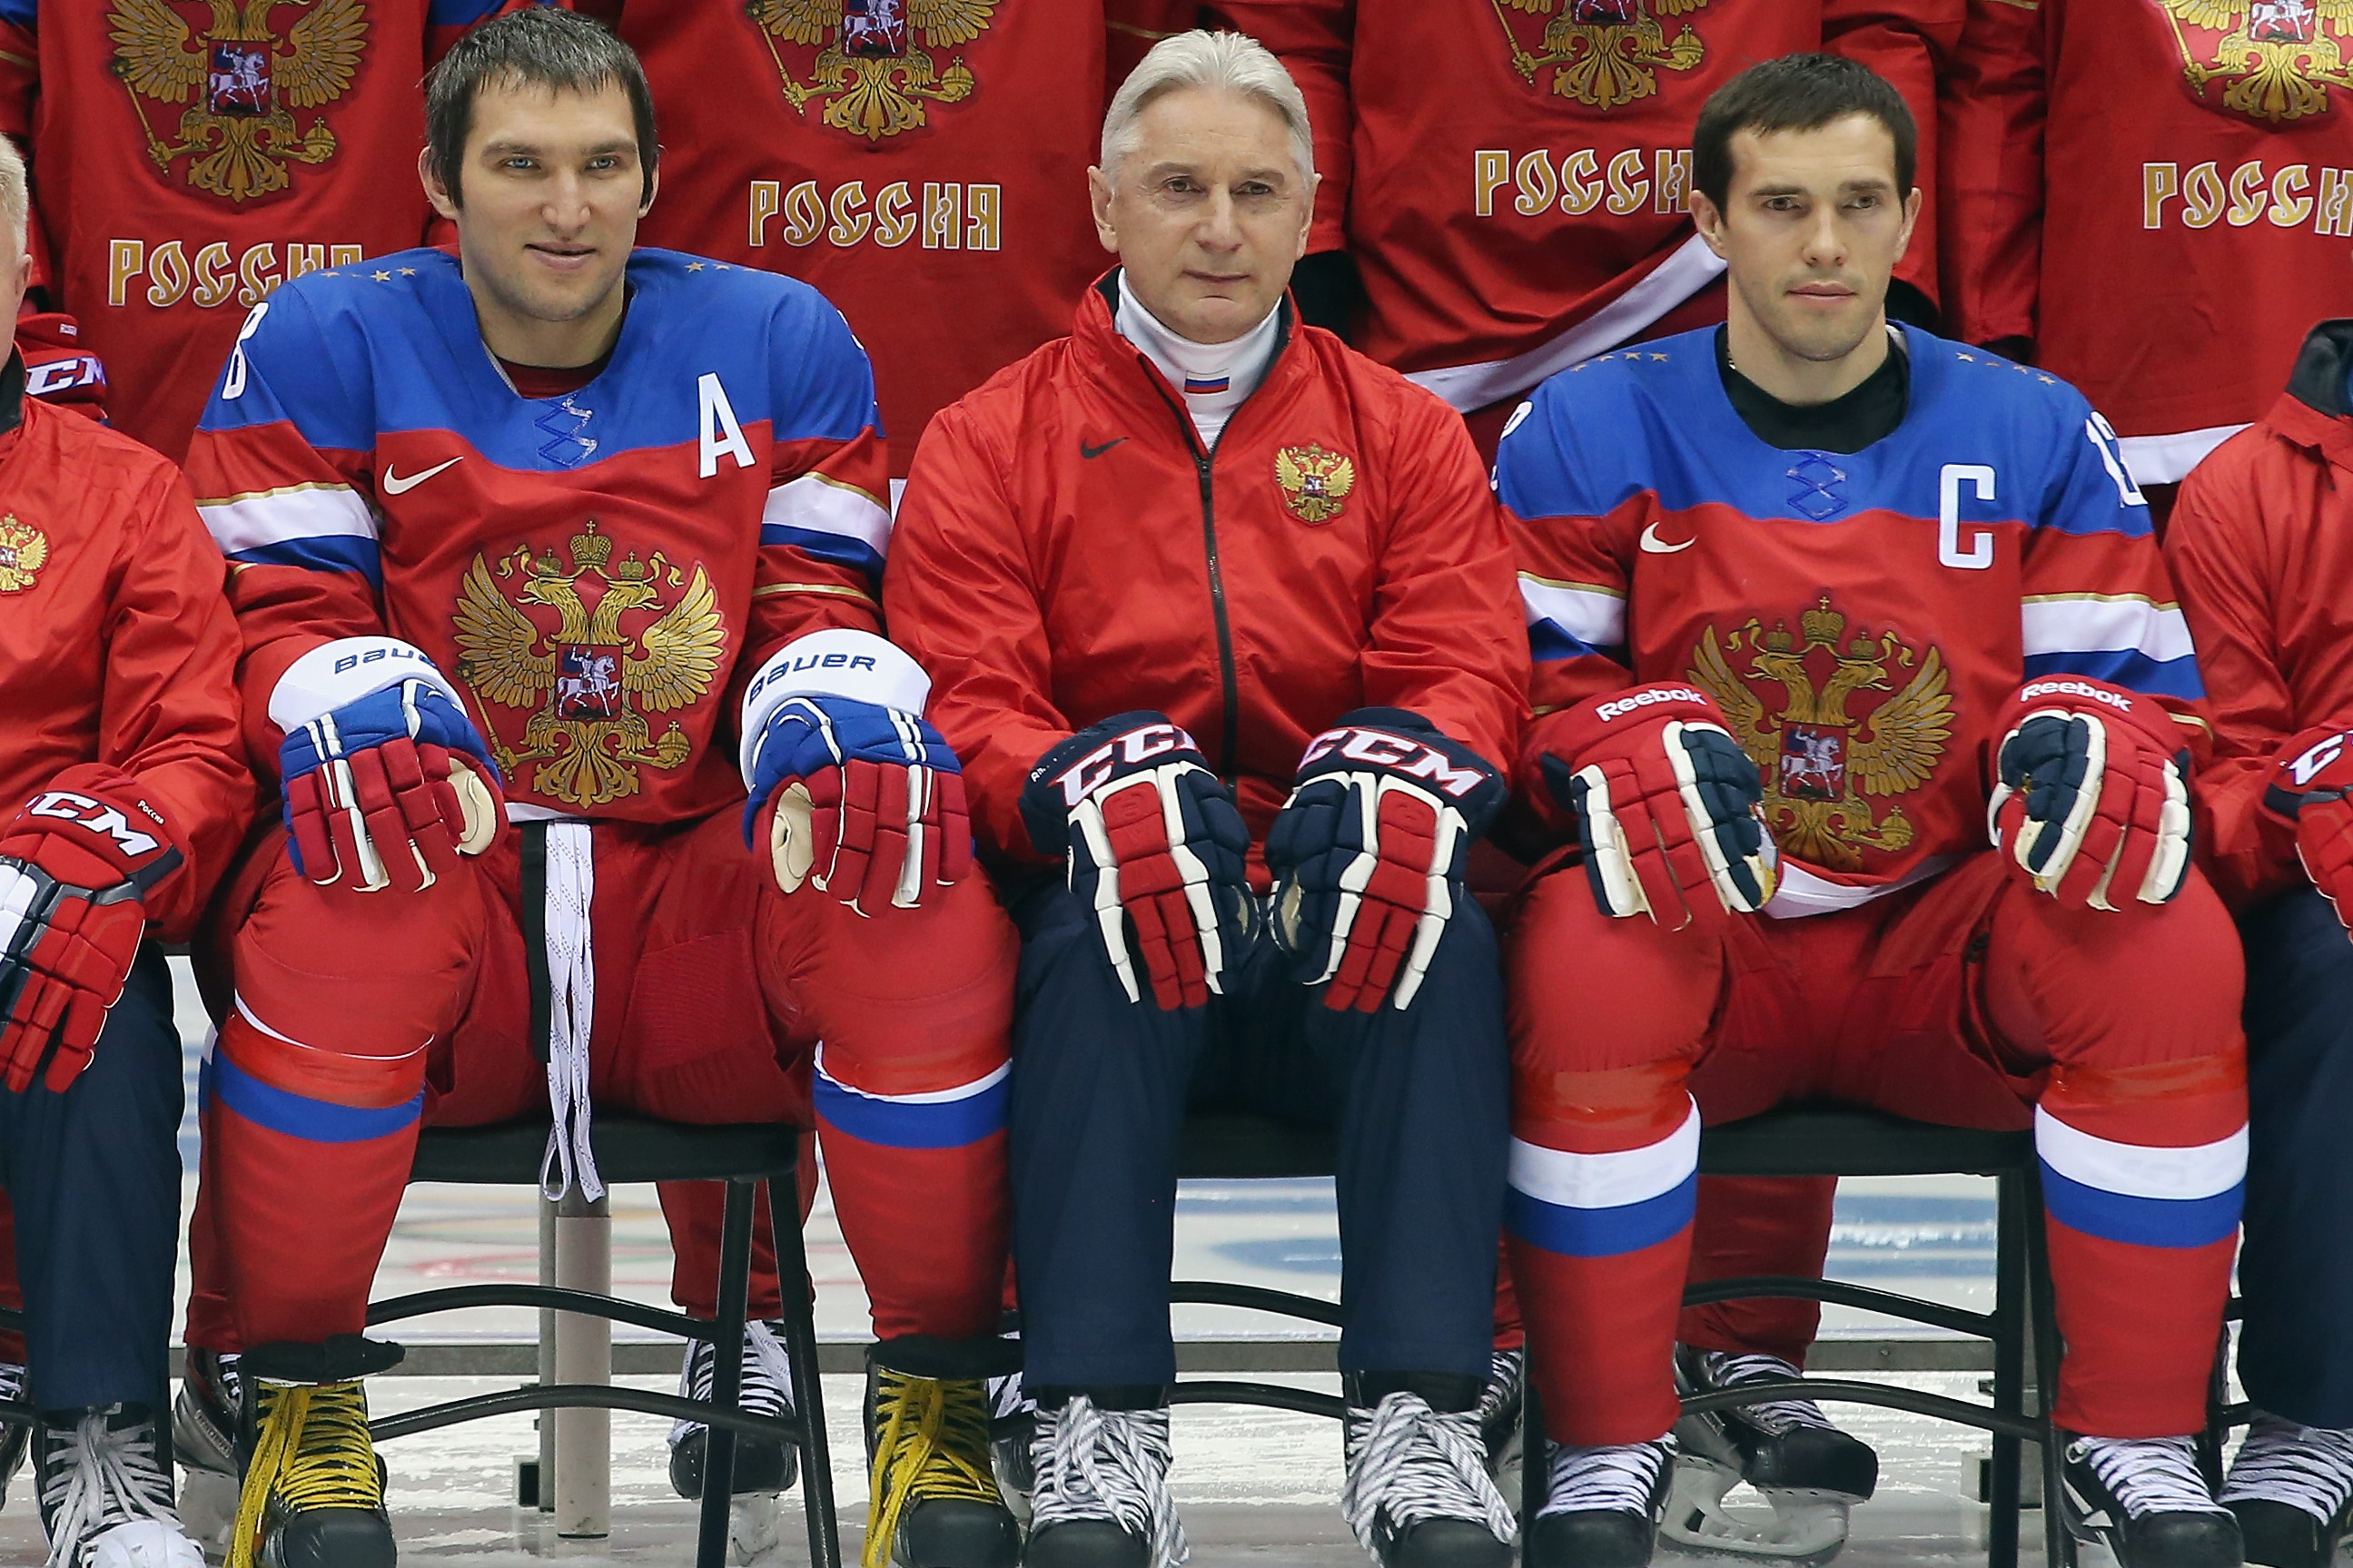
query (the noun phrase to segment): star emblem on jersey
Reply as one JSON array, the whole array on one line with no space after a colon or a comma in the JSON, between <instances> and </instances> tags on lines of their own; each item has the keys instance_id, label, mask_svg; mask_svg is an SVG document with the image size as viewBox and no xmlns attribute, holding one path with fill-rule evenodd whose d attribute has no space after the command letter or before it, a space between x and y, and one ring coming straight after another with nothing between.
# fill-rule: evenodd
<instances>
[{"instance_id":1,"label":"star emblem on jersey","mask_svg":"<svg viewBox=\"0 0 2353 1568\"><path fill-rule=\"evenodd\" d=\"M2353 38L2353 0L2157 0L2168 16L2182 61L2185 81L2192 96L2205 107L2269 123L2285 123L2329 110L2329 88L2353 89L2353 70L2348 68L2342 46Z\"/></svg>"},{"instance_id":2,"label":"star emblem on jersey","mask_svg":"<svg viewBox=\"0 0 2353 1568\"><path fill-rule=\"evenodd\" d=\"M797 113L818 102L821 123L875 142L922 126L928 121L925 101L955 104L975 91L976 80L959 53L944 67L932 51L970 42L987 31L999 0L747 0L746 12L762 31L778 70L783 95ZM779 43L818 49L803 80L778 49ZM926 47L913 47L915 34Z\"/></svg>"},{"instance_id":3,"label":"star emblem on jersey","mask_svg":"<svg viewBox=\"0 0 2353 1568\"><path fill-rule=\"evenodd\" d=\"M0 518L0 594L15 594L34 587L37 574L48 560L48 542L40 530L20 522L12 513Z\"/></svg>"},{"instance_id":4,"label":"star emblem on jersey","mask_svg":"<svg viewBox=\"0 0 2353 1568\"><path fill-rule=\"evenodd\" d=\"M299 124L294 110L321 109L350 89L368 43L369 23L364 0L313 0L281 33L271 30L272 14L296 8L284 0L206 0L209 25L192 25L188 6L176 0L111 0L110 35L116 47L112 73L121 81L140 119L151 159L166 174L185 158L187 184L238 203L289 188L290 163L317 165L332 158L339 143L322 112ZM165 139L142 100L164 106L185 106Z\"/></svg>"},{"instance_id":5,"label":"star emblem on jersey","mask_svg":"<svg viewBox=\"0 0 2353 1568\"><path fill-rule=\"evenodd\" d=\"M491 752L515 790L526 790L576 807L592 807L638 793L643 765L673 771L686 761L691 743L675 718L657 740L645 716L685 709L709 694L720 666L726 637L713 590L699 563L688 578L659 551L643 562L633 552L614 562L614 545L591 519L567 544L568 568L552 547L536 555L524 545L493 563L480 553L463 579L455 617L459 680L472 689L490 721ZM507 742L517 712L525 712L518 751ZM552 631L533 612L554 613ZM664 589L684 591L666 604Z\"/></svg>"},{"instance_id":6,"label":"star emblem on jersey","mask_svg":"<svg viewBox=\"0 0 2353 1568\"><path fill-rule=\"evenodd\" d=\"M1513 67L1524 80L1539 86L1539 73L1550 69L1549 87L1556 95L1606 111L1657 93L1659 68L1690 71L1704 59L1706 47L1695 29L1686 21L1670 43L1660 17L1683 17L1704 7L1710 0L1491 0L1511 50ZM1534 27L1522 17L1548 17L1533 47L1525 35Z\"/></svg>"},{"instance_id":7,"label":"star emblem on jersey","mask_svg":"<svg viewBox=\"0 0 2353 1568\"><path fill-rule=\"evenodd\" d=\"M1858 871L1866 851L1898 852L1911 844L1915 830L1894 798L1926 784L1945 752L1952 731L1953 707L1945 664L1935 647L1918 651L1890 630L1875 635L1862 626L1847 637L1848 619L1825 596L1799 616L1797 634L1783 621L1767 629L1756 618L1721 637L1712 625L1697 647L1688 678L1717 700L1732 734L1756 763L1764 781L1764 811L1768 830L1785 852L1832 870Z\"/></svg>"},{"instance_id":8,"label":"star emblem on jersey","mask_svg":"<svg viewBox=\"0 0 2353 1568\"><path fill-rule=\"evenodd\" d=\"M1356 479L1352 459L1346 456L1312 444L1278 449L1274 462L1275 478L1288 510L1301 521L1313 525L1323 525L1341 516Z\"/></svg>"}]
</instances>

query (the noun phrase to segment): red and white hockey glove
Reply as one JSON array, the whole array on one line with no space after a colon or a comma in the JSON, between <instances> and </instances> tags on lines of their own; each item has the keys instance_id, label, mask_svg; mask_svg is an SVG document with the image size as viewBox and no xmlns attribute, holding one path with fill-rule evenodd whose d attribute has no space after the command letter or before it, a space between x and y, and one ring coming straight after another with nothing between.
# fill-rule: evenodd
<instances>
[{"instance_id":1,"label":"red and white hockey glove","mask_svg":"<svg viewBox=\"0 0 2353 1568\"><path fill-rule=\"evenodd\" d=\"M749 793L744 822L747 844L766 844L779 889L790 894L807 883L864 913L919 906L928 889L953 885L970 873L974 856L960 763L939 732L920 716L930 683L909 656L872 633L833 627L797 640L768 660L746 690L740 760Z\"/></svg>"},{"instance_id":2,"label":"red and white hockey glove","mask_svg":"<svg viewBox=\"0 0 2353 1568\"><path fill-rule=\"evenodd\" d=\"M2294 828L2298 858L2316 889L2333 904L2342 923L2353 911L2353 731L2336 725L2308 729L2288 741L2276 755L2274 775L2263 798L2264 808Z\"/></svg>"},{"instance_id":3,"label":"red and white hockey glove","mask_svg":"<svg viewBox=\"0 0 2353 1568\"><path fill-rule=\"evenodd\" d=\"M1274 929L1279 942L1304 962L1306 984L1327 984L1324 1004L1334 1010L1372 1012L1388 996L1403 1010L1417 995L1447 922L1463 898L1462 876L1469 844L1484 831L1507 798L1507 786L1494 767L1413 712L1390 707L1355 710L1308 744L1290 797L1270 829L1266 860L1275 879Z\"/></svg>"},{"instance_id":4,"label":"red and white hockey glove","mask_svg":"<svg viewBox=\"0 0 2353 1568\"><path fill-rule=\"evenodd\" d=\"M1225 784L1210 771L1191 735L1156 711L1134 711L1102 721L1050 749L1030 770L1019 806L1033 846L1045 854L1066 854L1070 888L1092 910L1108 960L1131 1001L1140 1001L1139 963L1156 1005L1164 1009L1202 1005L1220 985L1226 966L1239 962L1252 934L1257 908L1247 881L1248 831Z\"/></svg>"},{"instance_id":5,"label":"red and white hockey glove","mask_svg":"<svg viewBox=\"0 0 2353 1568\"><path fill-rule=\"evenodd\" d=\"M1731 735L1715 700L1694 685L1662 681L1586 700L1567 712L1554 751L1541 757L1541 775L1557 807L1575 813L1589 885L1602 911L1618 919L1644 915L1669 930L1721 931L1734 914L1756 914L1770 900L1778 882L1778 852L1765 828L1761 809L1763 786L1757 766Z\"/></svg>"},{"instance_id":6,"label":"red and white hockey glove","mask_svg":"<svg viewBox=\"0 0 2353 1568\"><path fill-rule=\"evenodd\" d=\"M27 1090L54 1038L57 1047L43 1080L53 1092L63 1092L90 1061L110 1009L121 996L146 927L145 895L183 863L162 816L134 779L114 769L89 764L69 770L23 807L0 840L0 1056L11 1090Z\"/></svg>"},{"instance_id":7,"label":"red and white hockey glove","mask_svg":"<svg viewBox=\"0 0 2353 1568\"><path fill-rule=\"evenodd\" d=\"M438 681L410 678L367 694L288 731L280 751L286 824L291 836L297 869L319 886L341 885L357 890L421 891L456 869L459 855L480 855L490 847L504 816L498 771L471 721Z\"/></svg>"},{"instance_id":8,"label":"red and white hockey glove","mask_svg":"<svg viewBox=\"0 0 2353 1568\"><path fill-rule=\"evenodd\" d=\"M2028 680L2006 707L1995 726L2002 735L1988 810L1989 835L2020 876L2065 906L2113 910L2132 902L2164 904L2179 892L2189 868L2191 823L2185 781L2188 763L2181 730L2162 704L2148 697L2084 676L2053 675Z\"/></svg>"}]
</instances>

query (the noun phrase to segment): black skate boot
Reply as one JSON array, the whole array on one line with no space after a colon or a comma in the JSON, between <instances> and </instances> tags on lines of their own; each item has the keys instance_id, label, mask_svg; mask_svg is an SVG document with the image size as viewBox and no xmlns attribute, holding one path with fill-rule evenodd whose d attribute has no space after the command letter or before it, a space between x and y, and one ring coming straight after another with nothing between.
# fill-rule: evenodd
<instances>
[{"instance_id":1,"label":"black skate boot","mask_svg":"<svg viewBox=\"0 0 2353 1568\"><path fill-rule=\"evenodd\" d=\"M385 1503L384 1471L368 1435L364 1376L387 1370L403 1357L400 1346L343 1334L320 1344L280 1343L250 1348L237 1367L244 1394L239 1450L245 1467L237 1524L227 1563L232 1568L394 1568L396 1553Z\"/></svg>"},{"instance_id":2,"label":"black skate boot","mask_svg":"<svg viewBox=\"0 0 2353 1568\"><path fill-rule=\"evenodd\" d=\"M1476 1409L1490 1476L1516 1518L1521 1508L1524 1459L1523 1415L1525 1389L1525 1352L1524 1349L1493 1351L1490 1375Z\"/></svg>"},{"instance_id":3,"label":"black skate boot","mask_svg":"<svg viewBox=\"0 0 2353 1568\"><path fill-rule=\"evenodd\" d=\"M173 1410L172 1429L174 1455L185 1472L179 1499L179 1512L184 1527L204 1548L208 1557L218 1559L227 1553L236 1521L239 1491L237 1432L243 1399L237 1356L189 1346L185 1372Z\"/></svg>"},{"instance_id":4,"label":"black skate boot","mask_svg":"<svg viewBox=\"0 0 2353 1568\"><path fill-rule=\"evenodd\" d=\"M1671 1545L1692 1552L1799 1564L1820 1564L1836 1556L1847 1540L1850 1508L1872 1497L1877 1480L1877 1454L1864 1443L1833 1426L1810 1399L1779 1399L1685 1417L1675 1426L1680 1457L1661 1536ZM1773 1355L1729 1353L1679 1345L1675 1358L1678 1392L1684 1394L1798 1378L1799 1369ZM1725 1495L1744 1480L1772 1507L1770 1519L1732 1513L1724 1507Z\"/></svg>"},{"instance_id":5,"label":"black skate boot","mask_svg":"<svg viewBox=\"0 0 2353 1568\"><path fill-rule=\"evenodd\" d=\"M881 1568L886 1559L902 1568L1013 1568L1020 1550L1020 1531L999 1492L992 1468L988 1396L984 1377L924 1376L880 1363L878 1352L938 1372L964 1369L951 1364L963 1359L953 1346L943 1360L919 1343L902 1339L869 1352L864 1424L871 1489L864 1568Z\"/></svg>"},{"instance_id":6,"label":"black skate boot","mask_svg":"<svg viewBox=\"0 0 2353 1568\"><path fill-rule=\"evenodd\" d=\"M1507 1568L1516 1528L1509 1507L1489 1474L1472 1379L1428 1380L1461 1384L1460 1389L1428 1389L1430 1398L1443 1393L1473 1407L1458 1411L1435 1411L1422 1391L1393 1390L1380 1394L1376 1403L1362 1379L1345 1379L1348 1405L1345 1425L1345 1476L1340 1507L1360 1543L1385 1568Z\"/></svg>"},{"instance_id":7,"label":"black skate boot","mask_svg":"<svg viewBox=\"0 0 2353 1568\"><path fill-rule=\"evenodd\" d=\"M1104 1409L1080 1394L1058 1407L1039 1405L1031 1454L1035 1485L1029 1537L1021 1561L1029 1568L1172 1568L1188 1556L1188 1544L1166 1483L1171 1455L1167 1408Z\"/></svg>"},{"instance_id":8,"label":"black skate boot","mask_svg":"<svg viewBox=\"0 0 2353 1568\"><path fill-rule=\"evenodd\" d=\"M2231 1510L2216 1503L2198 1466L2194 1441L2189 1436L2152 1439L2115 1439L2063 1436L2065 1521L2076 1539L2107 1545L2121 1568L2238 1568L2243 1560L2239 1523Z\"/></svg>"},{"instance_id":9,"label":"black skate boot","mask_svg":"<svg viewBox=\"0 0 2353 1568\"><path fill-rule=\"evenodd\" d=\"M2327 1568L2353 1515L2353 1432L2308 1427L2259 1412L2232 1464L2219 1499L2240 1521L2245 1563L2263 1568Z\"/></svg>"},{"instance_id":10,"label":"black skate boot","mask_svg":"<svg viewBox=\"0 0 2353 1568\"><path fill-rule=\"evenodd\" d=\"M0 1428L0 1506L5 1506L8 1488L24 1466L29 1454L32 1426L11 1423ZM22 1363L0 1363L0 1400L21 1402L27 1400L27 1370Z\"/></svg>"},{"instance_id":11,"label":"black skate boot","mask_svg":"<svg viewBox=\"0 0 2353 1568\"><path fill-rule=\"evenodd\" d=\"M144 1405L117 1405L105 1409L45 1413L40 1428L37 1470L41 1518L56 1568L204 1568L202 1548L183 1531L173 1506L172 1483L155 1409Z\"/></svg>"},{"instance_id":12,"label":"black skate boot","mask_svg":"<svg viewBox=\"0 0 2353 1568\"><path fill-rule=\"evenodd\" d=\"M731 1544L746 1561L775 1545L781 1534L779 1494L796 1484L798 1458L797 1446L780 1439L739 1433L734 1436L731 1471ZM795 1413L790 1371L782 1342L783 1322L747 1321L741 1359L739 1404L747 1413L789 1418ZM690 1500L702 1499L709 1434L707 1425L679 1421L670 1431L670 1479L676 1494ZM708 1402L712 1391L715 1347L698 1340L688 1346L681 1374L681 1396Z\"/></svg>"},{"instance_id":13,"label":"black skate boot","mask_svg":"<svg viewBox=\"0 0 2353 1568\"><path fill-rule=\"evenodd\" d=\"M1585 1447L1546 1443L1546 1495L1535 1520L1525 1525L1524 1568L1641 1568L1651 1561L1653 1541L1672 1482L1675 1451L1672 1439L1630 1445Z\"/></svg>"},{"instance_id":14,"label":"black skate boot","mask_svg":"<svg viewBox=\"0 0 2353 1568\"><path fill-rule=\"evenodd\" d=\"M989 1404L992 1466L1005 1504L1026 1531L1029 1523L1035 1476L1030 1451L1036 1430L1036 1403L1026 1395L1019 1373L988 1379L987 1388Z\"/></svg>"}]
</instances>

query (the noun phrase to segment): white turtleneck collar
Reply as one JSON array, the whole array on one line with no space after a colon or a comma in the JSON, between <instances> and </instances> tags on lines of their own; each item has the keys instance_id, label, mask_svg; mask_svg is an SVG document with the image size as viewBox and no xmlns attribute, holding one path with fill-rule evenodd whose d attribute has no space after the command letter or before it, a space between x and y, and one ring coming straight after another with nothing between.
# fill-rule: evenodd
<instances>
[{"instance_id":1,"label":"white turtleneck collar","mask_svg":"<svg viewBox=\"0 0 2353 1568\"><path fill-rule=\"evenodd\" d=\"M1271 365L1278 327L1279 306L1248 333L1223 344L1201 344L1177 335L1156 319L1133 294L1123 269L1118 279L1118 304L1114 319L1116 330L1145 354L1180 394L1205 449L1212 447L1233 412L1262 381Z\"/></svg>"}]
</instances>

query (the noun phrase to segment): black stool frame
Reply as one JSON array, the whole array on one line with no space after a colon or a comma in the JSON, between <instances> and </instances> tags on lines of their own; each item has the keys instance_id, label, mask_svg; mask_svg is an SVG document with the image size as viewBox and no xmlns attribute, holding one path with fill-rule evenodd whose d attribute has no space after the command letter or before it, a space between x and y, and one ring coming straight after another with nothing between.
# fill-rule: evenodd
<instances>
[{"instance_id":1,"label":"black stool frame","mask_svg":"<svg viewBox=\"0 0 2353 1568\"><path fill-rule=\"evenodd\" d=\"M2050 1568L2065 1568L2075 1561L2061 1508L2060 1457L2047 1413L2055 1383L2059 1346L2031 1134L1947 1128L1844 1107L1786 1109L1705 1131L1699 1159L1703 1174L1744 1176L1988 1175L1999 1181L1995 1309L1985 1314L1842 1282L1776 1276L1709 1281L1685 1290L1685 1307L1747 1298L1803 1299L1841 1305L1991 1342L1996 1367L1989 1406L1860 1380L1804 1377L1686 1397L1683 1408L1691 1415L1791 1397L1867 1404L1923 1415L1986 1431L1994 1442L1989 1489L1989 1568L2017 1568L2024 1442L2039 1446L2043 1479L2045 1546ZM1185 1177L1240 1179L1328 1175L1335 1170L1331 1134L1244 1115L1219 1115L1189 1120L1179 1170ZM1337 1327L1343 1317L1336 1304L1299 1294L1219 1282L1189 1280L1172 1283L1171 1302L1240 1307ZM1171 1404L1241 1404L1340 1418L1346 1409L1341 1397L1256 1382L1193 1380L1174 1386ZM1525 1399L1522 1518L1533 1521L1546 1497L1539 1406L1532 1379ZM2029 1327L2032 1344L2042 1415L2026 1405Z\"/></svg>"}]
</instances>

